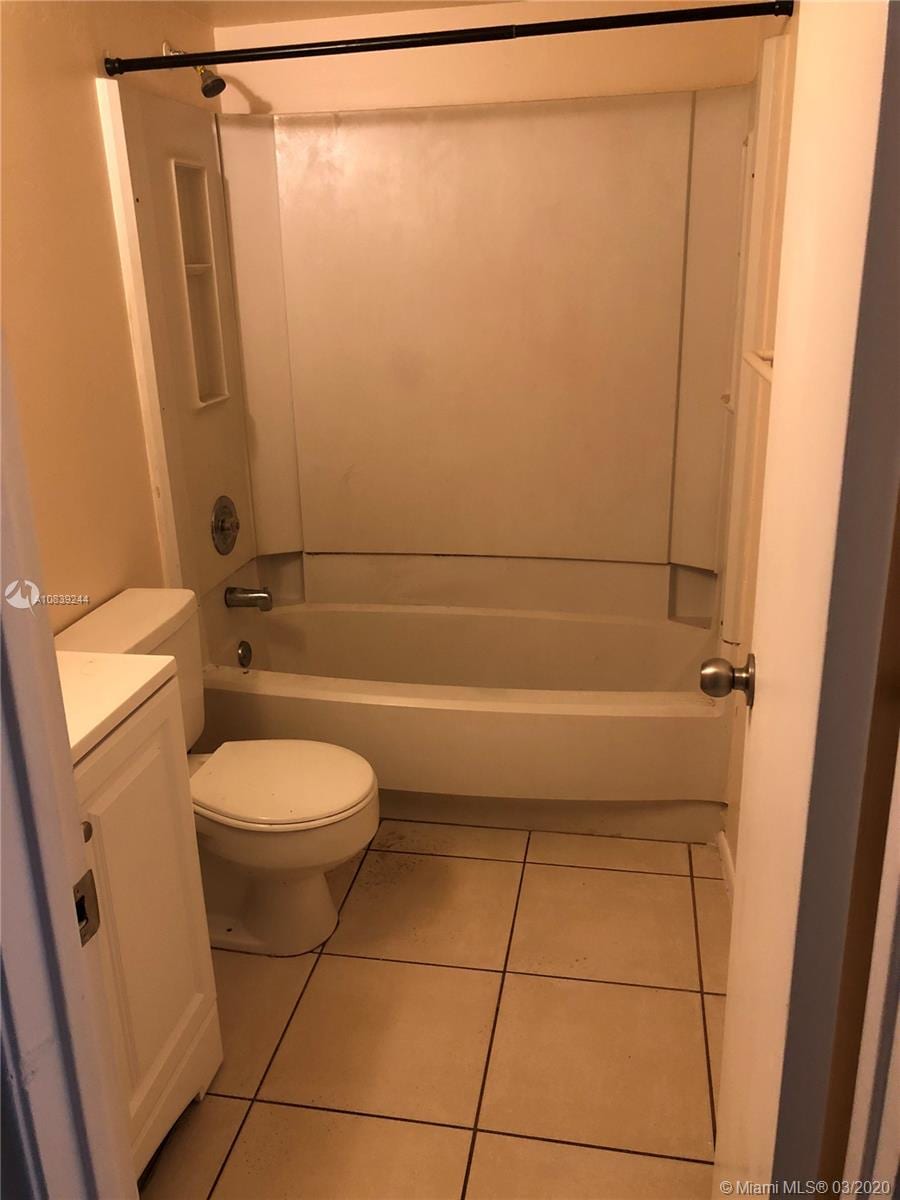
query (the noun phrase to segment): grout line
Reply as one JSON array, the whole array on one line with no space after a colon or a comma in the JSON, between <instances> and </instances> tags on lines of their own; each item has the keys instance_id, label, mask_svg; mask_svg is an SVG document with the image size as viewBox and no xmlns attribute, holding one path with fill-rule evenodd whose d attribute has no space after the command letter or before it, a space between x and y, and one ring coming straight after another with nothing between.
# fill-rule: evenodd
<instances>
[{"instance_id":1,"label":"grout line","mask_svg":"<svg viewBox=\"0 0 900 1200\"><path fill-rule=\"evenodd\" d=\"M347 901L359 875L365 861L371 848L371 842L365 849L361 855L355 871L342 900L338 908L339 917L342 911L344 906ZM338 926L336 928L323 945L327 943L336 931Z\"/></svg>"},{"instance_id":2,"label":"grout line","mask_svg":"<svg viewBox=\"0 0 900 1200\"><path fill-rule=\"evenodd\" d=\"M698 914L693 869L691 869L691 894L698 976L700 987L700 1000L702 1025L706 1064L709 1108L711 1124L713 1146L715 1146L717 1134L717 1128L713 1082L705 999L703 989L703 973Z\"/></svg>"},{"instance_id":3,"label":"grout line","mask_svg":"<svg viewBox=\"0 0 900 1200\"><path fill-rule=\"evenodd\" d=\"M503 967L491 1029L486 1052L481 1084L478 1097L461 1193L461 1200L465 1200L475 1148L479 1121L486 1085L507 972L508 964L513 940L531 836L529 831L526 841L525 850L510 927Z\"/></svg>"},{"instance_id":4,"label":"grout line","mask_svg":"<svg viewBox=\"0 0 900 1200\"><path fill-rule=\"evenodd\" d=\"M382 853L403 854L412 856L433 857L456 859L461 859L465 861L480 861L504 863L515 866L520 865L524 860L520 858L501 858L493 856L452 853L445 853L437 851L418 850L376 846L372 845L372 853Z\"/></svg>"},{"instance_id":5,"label":"grout line","mask_svg":"<svg viewBox=\"0 0 900 1200\"><path fill-rule=\"evenodd\" d=\"M670 1161L692 1163L700 1165L714 1165L714 1160L663 1153L605 1144L584 1142L552 1137L514 1132L499 1129L479 1128L476 1132L497 1136L508 1137L528 1141L534 1141L574 1147Z\"/></svg>"},{"instance_id":6,"label":"grout line","mask_svg":"<svg viewBox=\"0 0 900 1200\"><path fill-rule=\"evenodd\" d=\"M675 845L712 845L713 843L694 841L687 842L683 839L673 838L642 837L619 834L603 834L588 832L574 832L570 830L528 830L518 827L475 824L471 822L457 823L421 818L405 818L382 816L379 823L391 822L401 824L423 824L462 829L466 828L508 832L527 832L529 841L532 834L548 833L557 836L589 837L625 841L647 841ZM596 803L607 803L602 800Z\"/></svg>"},{"instance_id":7,"label":"grout line","mask_svg":"<svg viewBox=\"0 0 900 1200\"><path fill-rule=\"evenodd\" d=\"M484 856L456 854L444 854L436 851L410 850L372 846L371 853L405 854L409 856L446 858L467 861L481 861L503 863L511 865L521 865L523 861L526 865L558 867L564 869L588 870L680 878L688 881L690 872L654 871L631 868L597 866L588 864L562 863L536 859L506 859Z\"/></svg>"},{"instance_id":8,"label":"grout line","mask_svg":"<svg viewBox=\"0 0 900 1200\"><path fill-rule=\"evenodd\" d=\"M313 964L303 984L275 1046L266 1064L252 1098L224 1157L207 1194L207 1200L211 1198L239 1139L247 1120L256 1102L261 1088L282 1043L299 1005L319 964L327 939L325 943L307 953L313 953L316 960ZM339 915L352 889L367 854L367 849L361 856L349 886L337 910Z\"/></svg>"},{"instance_id":9,"label":"grout line","mask_svg":"<svg viewBox=\"0 0 900 1200\"><path fill-rule=\"evenodd\" d=\"M261 1105L292 1108L310 1111L328 1112L375 1120L383 1120L470 1132L472 1127L468 1125L435 1121L422 1118L408 1117L371 1111L355 1110L315 1104L263 1098L255 1102Z\"/></svg>"},{"instance_id":10,"label":"grout line","mask_svg":"<svg viewBox=\"0 0 900 1200\"><path fill-rule=\"evenodd\" d=\"M505 974L533 978L558 980L607 986L629 987L691 995L698 995L700 989L614 979L599 979L592 977L566 975L555 973L521 970L506 967ZM504 967L490 968L421 960L405 959L346 952L336 952L325 949L322 953L324 957L335 957L347 959L428 967L433 968L496 974L504 974Z\"/></svg>"},{"instance_id":11,"label":"grout line","mask_svg":"<svg viewBox=\"0 0 900 1200\"><path fill-rule=\"evenodd\" d=\"M636 988L658 991L664 991L690 995L700 995L699 989L677 987L669 985L642 983L612 979L601 979L555 974L546 974L541 972L507 969L506 974L531 978L546 979L610 986Z\"/></svg>"},{"instance_id":12,"label":"grout line","mask_svg":"<svg viewBox=\"0 0 900 1200\"><path fill-rule=\"evenodd\" d=\"M689 879L689 872L652 871L618 867L604 867L584 864L558 863L539 860L526 860L527 865L534 866L546 866L562 869L585 870L599 871L615 873L636 874L645 876L684 879L686 883Z\"/></svg>"},{"instance_id":13,"label":"grout line","mask_svg":"<svg viewBox=\"0 0 900 1200\"><path fill-rule=\"evenodd\" d=\"M500 975L503 967L490 968L410 959L405 959L355 953L330 951L326 949L322 951L324 957L332 957L408 965L422 966L432 968L479 972Z\"/></svg>"},{"instance_id":14,"label":"grout line","mask_svg":"<svg viewBox=\"0 0 900 1200\"><path fill-rule=\"evenodd\" d=\"M256 1102L256 1098L275 1057L278 1052L298 1006L315 972L321 957L321 947L315 952L316 960L307 977L293 1006L272 1053L270 1056L242 1120L230 1144L207 1195L207 1200L211 1198L225 1169L250 1114Z\"/></svg>"}]
</instances>

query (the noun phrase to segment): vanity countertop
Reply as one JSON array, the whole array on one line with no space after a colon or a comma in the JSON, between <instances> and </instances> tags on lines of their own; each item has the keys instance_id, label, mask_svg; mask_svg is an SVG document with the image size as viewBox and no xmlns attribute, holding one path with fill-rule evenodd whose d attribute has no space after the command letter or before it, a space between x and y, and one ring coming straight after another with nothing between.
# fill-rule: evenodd
<instances>
[{"instance_id":1,"label":"vanity countertop","mask_svg":"<svg viewBox=\"0 0 900 1200\"><path fill-rule=\"evenodd\" d=\"M77 763L106 736L176 673L175 660L171 656L103 653L57 650L56 654L73 764Z\"/></svg>"}]
</instances>

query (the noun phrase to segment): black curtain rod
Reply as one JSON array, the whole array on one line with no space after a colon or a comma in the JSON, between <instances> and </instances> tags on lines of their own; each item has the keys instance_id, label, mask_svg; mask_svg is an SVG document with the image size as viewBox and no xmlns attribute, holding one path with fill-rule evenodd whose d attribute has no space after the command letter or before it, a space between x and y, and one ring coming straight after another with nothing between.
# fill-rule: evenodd
<instances>
[{"instance_id":1,"label":"black curtain rod","mask_svg":"<svg viewBox=\"0 0 900 1200\"><path fill-rule=\"evenodd\" d=\"M135 58L105 58L106 75L113 76L134 72L218 66L264 61L509 40L520 38L764 16L791 16L795 0L762 0L762 2L731 4L650 12L636 12L610 16L480 27L340 40Z\"/></svg>"}]
</instances>

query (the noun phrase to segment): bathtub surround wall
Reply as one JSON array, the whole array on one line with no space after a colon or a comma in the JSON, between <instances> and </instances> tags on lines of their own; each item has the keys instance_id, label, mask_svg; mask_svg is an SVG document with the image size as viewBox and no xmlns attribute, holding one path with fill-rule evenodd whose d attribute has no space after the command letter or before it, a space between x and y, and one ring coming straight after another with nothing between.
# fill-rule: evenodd
<instances>
[{"instance_id":1,"label":"bathtub surround wall","mask_svg":"<svg viewBox=\"0 0 900 1200\"><path fill-rule=\"evenodd\" d=\"M239 177L224 171L237 300L237 313L244 367L247 438L258 554L275 555L298 551L303 546L297 451L293 428L291 378L275 153L270 120L261 125L253 119L220 127L219 136L225 162L239 163Z\"/></svg>"},{"instance_id":2,"label":"bathtub surround wall","mask_svg":"<svg viewBox=\"0 0 900 1200\"><path fill-rule=\"evenodd\" d=\"M445 603L608 612L710 622L714 615L740 228L743 143L750 119L751 89L739 86L705 93L308 117L222 118L220 134L231 214L242 328L254 349L245 357L255 507L270 550L298 549L302 509L306 598L312 601ZM289 447L297 433L300 502L289 467L272 473L267 446ZM284 262L284 299L276 272L280 252Z\"/></svg>"},{"instance_id":3,"label":"bathtub surround wall","mask_svg":"<svg viewBox=\"0 0 900 1200\"><path fill-rule=\"evenodd\" d=\"M380 554L313 554L303 555L303 571L307 600L319 603L438 605L555 612L583 612L610 615L626 613L639 618L663 618L667 615L668 573L665 565L478 556L419 556Z\"/></svg>"},{"instance_id":4,"label":"bathtub surround wall","mask_svg":"<svg viewBox=\"0 0 900 1200\"><path fill-rule=\"evenodd\" d=\"M123 208L132 205L135 225L119 222L123 258L130 253L139 264L132 286L147 306L146 326L134 326L135 354L152 364L142 396L148 421L157 420L165 446L168 470L161 486L170 486L181 578L168 578L169 586L187 586L201 596L257 555L251 498L241 357L215 123L212 113L102 80L100 101L108 111L111 185ZM224 556L214 545L210 530L215 501L224 494L234 502L240 527L232 550Z\"/></svg>"},{"instance_id":5,"label":"bathtub surround wall","mask_svg":"<svg viewBox=\"0 0 900 1200\"><path fill-rule=\"evenodd\" d=\"M484 555L659 562L667 558L671 455L677 392L679 323L692 97L676 95L277 118L275 130L305 542L308 552Z\"/></svg>"}]
</instances>

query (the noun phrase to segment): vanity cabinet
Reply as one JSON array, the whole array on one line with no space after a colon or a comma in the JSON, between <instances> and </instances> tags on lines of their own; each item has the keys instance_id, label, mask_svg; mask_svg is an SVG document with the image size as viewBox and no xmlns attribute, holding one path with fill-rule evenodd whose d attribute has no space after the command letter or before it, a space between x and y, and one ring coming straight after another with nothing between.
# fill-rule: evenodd
<instances>
[{"instance_id":1,"label":"vanity cabinet","mask_svg":"<svg viewBox=\"0 0 900 1200\"><path fill-rule=\"evenodd\" d=\"M99 926L85 948L110 1025L115 1049L117 1074L124 1093L136 1174L140 1173L170 1127L193 1097L204 1094L222 1058L211 956L201 884L178 689L169 658L142 656L66 654L67 669L61 673L68 718L72 697L73 659L101 687L97 674L116 671L115 659L166 667L169 678L145 680L135 694L133 707L119 703L112 729L83 752L83 746L73 748L80 815L99 908Z\"/></svg>"}]
</instances>

